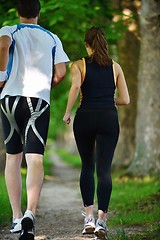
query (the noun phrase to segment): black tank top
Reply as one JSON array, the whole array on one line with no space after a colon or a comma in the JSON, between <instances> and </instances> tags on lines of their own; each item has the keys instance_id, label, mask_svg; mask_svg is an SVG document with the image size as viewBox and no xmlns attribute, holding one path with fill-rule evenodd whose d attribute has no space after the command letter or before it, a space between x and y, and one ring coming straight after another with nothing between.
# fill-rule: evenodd
<instances>
[{"instance_id":1,"label":"black tank top","mask_svg":"<svg viewBox=\"0 0 160 240\"><path fill-rule=\"evenodd\" d=\"M106 66L106 67L98 65L98 63L89 61L89 57L85 57L86 69L86 74L83 82L81 86L81 98L79 108L79 110L98 109L115 109L114 95L115 91L115 84L114 79L113 68L112 63L110 66Z\"/></svg>"}]
</instances>

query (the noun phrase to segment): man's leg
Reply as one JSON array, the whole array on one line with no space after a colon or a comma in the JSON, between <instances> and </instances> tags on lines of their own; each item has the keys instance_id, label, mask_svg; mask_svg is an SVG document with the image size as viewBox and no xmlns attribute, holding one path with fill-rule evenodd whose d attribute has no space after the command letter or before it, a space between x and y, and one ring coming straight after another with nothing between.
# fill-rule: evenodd
<instances>
[{"instance_id":1,"label":"man's leg","mask_svg":"<svg viewBox=\"0 0 160 240\"><path fill-rule=\"evenodd\" d=\"M25 212L21 223L22 225L22 230L19 237L19 240L25 240L27 239L34 240L35 229L34 224L35 226L35 216L38 203L42 186L43 182L44 175L43 166L43 155L40 154L28 153L24 156L26 157L27 169L26 185L27 195L27 208L26 212Z\"/></svg>"},{"instance_id":2,"label":"man's leg","mask_svg":"<svg viewBox=\"0 0 160 240\"><path fill-rule=\"evenodd\" d=\"M43 155L37 154L27 153L29 154L26 154L27 172L26 184L27 194L27 210L28 210L32 211L35 216L37 206L38 204L40 194L43 182L44 175L43 164Z\"/></svg>"},{"instance_id":3,"label":"man's leg","mask_svg":"<svg viewBox=\"0 0 160 240\"><path fill-rule=\"evenodd\" d=\"M5 173L5 177L7 189L11 206L13 214L13 219L21 218L22 217L21 206L21 195L22 185L21 174L20 170L22 159L22 153L18 153L20 154L6 154L6 160Z\"/></svg>"}]
</instances>

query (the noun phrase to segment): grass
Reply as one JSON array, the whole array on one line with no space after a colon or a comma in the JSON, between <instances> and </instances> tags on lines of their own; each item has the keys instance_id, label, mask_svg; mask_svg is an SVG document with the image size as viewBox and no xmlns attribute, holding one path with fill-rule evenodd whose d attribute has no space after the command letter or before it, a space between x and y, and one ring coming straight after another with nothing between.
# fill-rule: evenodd
<instances>
[{"instance_id":1,"label":"grass","mask_svg":"<svg viewBox=\"0 0 160 240\"><path fill-rule=\"evenodd\" d=\"M47 147L44 155L44 174L45 176L50 175L52 175L52 173L54 165L53 161L50 160L50 151L52 151L52 149L50 150L51 149Z\"/></svg>"},{"instance_id":2,"label":"grass","mask_svg":"<svg viewBox=\"0 0 160 240\"><path fill-rule=\"evenodd\" d=\"M124 176L122 171L117 172L113 172L113 188L109 207L108 222L107 224L109 228L117 229L117 235L110 235L110 240L158 240L160 233L160 227L159 223L160 217L160 209L159 205L160 199L160 180L156 178L148 176L144 178L131 178ZM81 164L80 157L76 154L71 154L61 149L57 151L57 152L63 161L76 167L80 168ZM142 234L135 231L135 234L127 234L125 229L138 229L142 230Z\"/></svg>"},{"instance_id":3,"label":"grass","mask_svg":"<svg viewBox=\"0 0 160 240\"><path fill-rule=\"evenodd\" d=\"M10 223L12 217L12 213L6 188L4 175L0 175L0 226L3 226ZM21 168L22 180L23 187L22 196L22 209L23 213L25 211L27 202L26 197L26 189L25 185L26 177L26 170L25 168ZM53 164L49 159L49 151L46 151L46 152L44 156L44 172L45 176L47 175L51 175L52 173Z\"/></svg>"},{"instance_id":4,"label":"grass","mask_svg":"<svg viewBox=\"0 0 160 240\"><path fill-rule=\"evenodd\" d=\"M79 155L75 153L72 154L63 149L57 149L56 151L56 155L57 153L63 161L68 164L74 167L80 168L81 164L81 161Z\"/></svg>"},{"instance_id":5,"label":"grass","mask_svg":"<svg viewBox=\"0 0 160 240\"><path fill-rule=\"evenodd\" d=\"M116 230L116 234L110 233L109 240L158 240L160 233L160 224L159 226L160 212L159 204L160 196L160 180L156 178L152 177L138 178L130 178L123 175L123 172L113 172L113 189L112 193L109 207L108 222L107 224L110 229ZM9 223L11 216L11 211L6 189L5 184L4 176L0 176L0 225L4 225ZM76 154L71 154L63 150L56 150L56 154L67 163L75 167L80 168L81 164L80 157ZM53 148L46 151L44 158L44 167L45 175L51 175L52 171L53 163L49 159L50 152L51 150L53 155ZM25 187L23 190L22 208L25 208L26 204L26 198ZM26 170L22 169L23 184L25 184ZM128 234L128 230L134 230L132 234Z\"/></svg>"},{"instance_id":6,"label":"grass","mask_svg":"<svg viewBox=\"0 0 160 240\"><path fill-rule=\"evenodd\" d=\"M7 192L5 184L4 176L0 175L0 187L1 185L0 194L0 225L5 222L5 224L7 220L10 215L11 215L11 211L8 198ZM3 222L2 220L3 218Z\"/></svg>"},{"instance_id":7,"label":"grass","mask_svg":"<svg viewBox=\"0 0 160 240\"><path fill-rule=\"evenodd\" d=\"M148 177L142 179L136 178L131 179L126 177L114 177L113 173L113 189L111 198L110 209L112 211L115 209L123 209L123 212L117 213L113 220L111 218L112 225L116 223L116 225L121 223L126 225L135 224L150 224L151 221L158 220L158 216L159 212L157 210L158 204L158 200L160 199L159 182L160 180Z\"/></svg>"},{"instance_id":8,"label":"grass","mask_svg":"<svg viewBox=\"0 0 160 240\"><path fill-rule=\"evenodd\" d=\"M159 207L160 193L159 180L155 178L147 177L142 179L138 178L119 177L115 177L113 173L113 189L109 208L109 212L114 213L112 217L109 217L108 222L108 227L112 227L124 230L126 228L130 229L134 228L136 229L140 229L145 232L142 234L144 235L136 233L127 239L152 239L158 240L158 231L159 231L158 227L160 214ZM121 238L126 239L128 238Z\"/></svg>"}]
</instances>

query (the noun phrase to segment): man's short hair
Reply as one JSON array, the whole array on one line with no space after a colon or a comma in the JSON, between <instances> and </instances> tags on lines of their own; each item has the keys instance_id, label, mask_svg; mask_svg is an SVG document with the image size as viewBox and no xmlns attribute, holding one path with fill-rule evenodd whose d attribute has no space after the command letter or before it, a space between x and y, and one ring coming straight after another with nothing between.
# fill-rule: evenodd
<instances>
[{"instance_id":1,"label":"man's short hair","mask_svg":"<svg viewBox=\"0 0 160 240\"><path fill-rule=\"evenodd\" d=\"M28 19L37 17L40 11L40 1L38 0L18 0L17 10L19 15L22 17L23 17Z\"/></svg>"}]
</instances>

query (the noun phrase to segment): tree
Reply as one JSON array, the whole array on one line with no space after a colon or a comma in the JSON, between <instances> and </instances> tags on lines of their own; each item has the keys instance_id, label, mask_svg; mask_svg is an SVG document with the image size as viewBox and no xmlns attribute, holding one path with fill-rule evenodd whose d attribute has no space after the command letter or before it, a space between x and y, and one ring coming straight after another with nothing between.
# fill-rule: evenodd
<instances>
[{"instance_id":1,"label":"tree","mask_svg":"<svg viewBox=\"0 0 160 240\"><path fill-rule=\"evenodd\" d=\"M113 168L124 168L128 167L133 160L134 156L135 146L135 126L137 111L137 105L138 77L139 51L140 47L139 26L139 18L138 14L140 10L140 6L141 4L139 0L133 1L113 0L114 7L118 10L123 13L122 18L127 20L122 23L127 25L127 30L124 34L124 38L118 39L117 44L117 52L118 58L117 60L120 64L124 72L124 73L129 91L131 101L128 106L122 106L118 107L119 120L120 124L120 135L117 147L115 153L113 161ZM116 14L113 20L115 21L118 17Z\"/></svg>"},{"instance_id":2,"label":"tree","mask_svg":"<svg viewBox=\"0 0 160 240\"><path fill-rule=\"evenodd\" d=\"M133 174L140 175L154 174L160 172L160 150L159 146L160 140L160 100L159 102L160 86L159 80L160 72L160 65L159 67L160 59L160 18L159 20L160 12L160 2L156 0L146 0L142 1L142 5L140 19L141 46L140 53L139 71L138 78L138 112L136 122L136 144L134 160L128 170L128 172Z\"/></svg>"}]
</instances>

